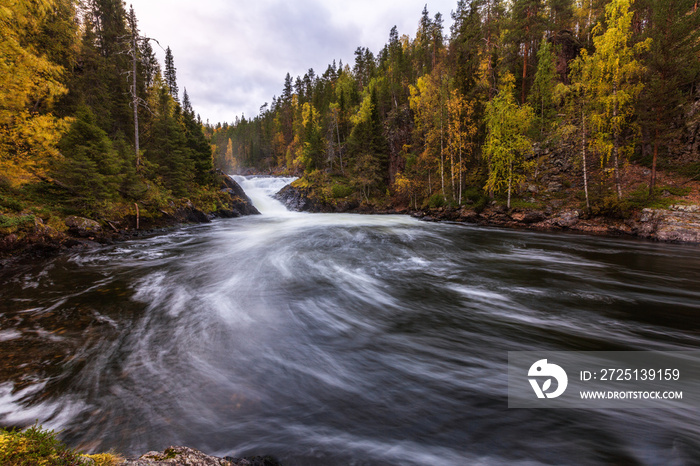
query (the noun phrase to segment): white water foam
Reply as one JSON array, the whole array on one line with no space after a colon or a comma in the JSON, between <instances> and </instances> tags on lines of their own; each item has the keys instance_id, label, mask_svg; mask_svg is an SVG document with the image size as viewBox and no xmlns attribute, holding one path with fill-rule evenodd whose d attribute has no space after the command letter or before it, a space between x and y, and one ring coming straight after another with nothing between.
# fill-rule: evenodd
<instances>
[{"instance_id":1,"label":"white water foam","mask_svg":"<svg viewBox=\"0 0 700 466\"><path fill-rule=\"evenodd\" d=\"M281 202L271 197L284 187L297 179L296 177L281 177L263 176L247 177L236 175L231 176L243 189L250 198L255 206L263 215L278 216L283 216L294 215Z\"/></svg>"}]
</instances>

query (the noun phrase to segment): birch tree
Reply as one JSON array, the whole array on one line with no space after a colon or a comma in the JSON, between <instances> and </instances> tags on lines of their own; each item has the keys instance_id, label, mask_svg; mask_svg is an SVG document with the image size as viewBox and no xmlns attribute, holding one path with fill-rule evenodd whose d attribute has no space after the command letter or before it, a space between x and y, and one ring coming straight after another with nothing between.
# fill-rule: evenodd
<instances>
[{"instance_id":1,"label":"birch tree","mask_svg":"<svg viewBox=\"0 0 700 466\"><path fill-rule=\"evenodd\" d=\"M621 159L631 152L633 145L624 143L624 134L631 127L635 101L643 87L638 79L645 69L635 56L649 47L651 39L632 46L632 23L633 13L631 9L632 0L612 0L605 8L606 27L599 23L594 29L594 39L595 53L590 54L584 49L574 64L575 74L585 88L590 105L591 141L592 148L599 154L602 166L610 163L618 199L622 198L621 176L620 169Z\"/></svg>"},{"instance_id":2,"label":"birch tree","mask_svg":"<svg viewBox=\"0 0 700 466\"><path fill-rule=\"evenodd\" d=\"M526 160L526 155L532 152L532 141L527 135L534 118L534 112L528 104L518 106L513 95L515 87L513 74L507 73L503 78L498 94L487 104L485 116L487 133L486 141L483 149L489 163L489 175L484 190L498 192L507 189L507 207L510 209L513 186L525 178L529 165Z\"/></svg>"}]
</instances>

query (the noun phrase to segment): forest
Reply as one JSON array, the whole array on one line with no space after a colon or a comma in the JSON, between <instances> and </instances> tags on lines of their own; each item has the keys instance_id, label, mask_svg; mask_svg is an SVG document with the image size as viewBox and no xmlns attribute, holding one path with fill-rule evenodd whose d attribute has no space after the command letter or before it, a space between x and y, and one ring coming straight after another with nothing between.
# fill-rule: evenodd
<instances>
[{"instance_id":1,"label":"forest","mask_svg":"<svg viewBox=\"0 0 700 466\"><path fill-rule=\"evenodd\" d=\"M7 235L40 228L57 233L66 229L63 218L69 215L79 215L125 228L124 219L136 213L147 219L187 202L211 210L221 202L219 188L213 175L212 153L200 117L195 114L187 93L179 91L173 54L167 47L164 68L156 58L153 47L162 47L156 39L147 37L140 31L134 10L127 11L122 0L19 0L3 3L0 13L0 45L2 85L0 89L0 232Z\"/></svg>"},{"instance_id":2,"label":"forest","mask_svg":"<svg viewBox=\"0 0 700 466\"><path fill-rule=\"evenodd\" d=\"M281 93L263 106L259 115L205 128L214 148L215 165L226 171L256 171L303 175L296 185L313 187L320 200L331 203L350 197L363 204L381 206L390 201L416 209L482 203L495 199L505 204L534 205L527 190L538 191L543 169L556 153L561 155L569 166L564 184L573 188L565 195L589 212L605 214L634 199L638 205L651 205L671 188L656 185L657 168L695 179L700 175L696 136L699 66L699 18L696 0L460 0L451 14L452 26L446 31L442 14L431 15L426 4L413 39L391 28L387 44L376 54L364 47L357 47L352 65L333 61L322 74L310 69L302 77L285 76ZM631 188L624 178L630 163L644 167L644 185Z\"/></svg>"}]
</instances>

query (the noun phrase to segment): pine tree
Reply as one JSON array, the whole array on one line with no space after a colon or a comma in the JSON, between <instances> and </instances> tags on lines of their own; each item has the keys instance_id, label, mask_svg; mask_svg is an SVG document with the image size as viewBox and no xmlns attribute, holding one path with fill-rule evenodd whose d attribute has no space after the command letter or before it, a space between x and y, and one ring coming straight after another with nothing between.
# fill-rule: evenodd
<instances>
[{"instance_id":1,"label":"pine tree","mask_svg":"<svg viewBox=\"0 0 700 466\"><path fill-rule=\"evenodd\" d=\"M349 152L354 160L354 173L356 181L367 201L371 192L378 189L386 182L388 175L388 145L383 132L382 121L380 116L376 89L375 85L370 85L369 95L365 98L356 123L348 140Z\"/></svg>"},{"instance_id":2,"label":"pine tree","mask_svg":"<svg viewBox=\"0 0 700 466\"><path fill-rule=\"evenodd\" d=\"M569 28L574 15L573 4L573 0L546 0L546 7L549 12L548 29L558 32Z\"/></svg>"},{"instance_id":3,"label":"pine tree","mask_svg":"<svg viewBox=\"0 0 700 466\"><path fill-rule=\"evenodd\" d=\"M541 38L544 28L544 22L542 16L542 10L544 9L543 0L514 0L511 13L511 32L516 42L520 44L523 62L522 69L521 103L526 103L526 91L528 84L531 51L534 47L535 41Z\"/></svg>"},{"instance_id":4,"label":"pine tree","mask_svg":"<svg viewBox=\"0 0 700 466\"><path fill-rule=\"evenodd\" d=\"M154 114L147 131L145 145L145 158L149 161L151 169L150 177L159 177L164 184L165 188L171 191L175 196L182 197L186 196L188 185L195 175L194 163L192 162L185 132L180 120L182 116L180 106L173 99L169 92L168 86L164 82L161 77L157 75L149 101L149 106Z\"/></svg>"},{"instance_id":5,"label":"pine tree","mask_svg":"<svg viewBox=\"0 0 700 466\"><path fill-rule=\"evenodd\" d=\"M190 115L191 118L194 119L194 111L191 104L187 91L186 87L183 92L183 100L182 105L183 113L186 115Z\"/></svg>"},{"instance_id":6,"label":"pine tree","mask_svg":"<svg viewBox=\"0 0 700 466\"><path fill-rule=\"evenodd\" d=\"M130 38L127 15L121 0L94 0L88 3L88 7L84 14L83 35L80 46L79 59L80 66L75 68L70 87L72 105L75 110L82 101L91 108L100 127L107 132L110 137L115 138L119 135L134 134L132 99L127 78L133 71L132 62L128 54Z\"/></svg>"}]
</instances>

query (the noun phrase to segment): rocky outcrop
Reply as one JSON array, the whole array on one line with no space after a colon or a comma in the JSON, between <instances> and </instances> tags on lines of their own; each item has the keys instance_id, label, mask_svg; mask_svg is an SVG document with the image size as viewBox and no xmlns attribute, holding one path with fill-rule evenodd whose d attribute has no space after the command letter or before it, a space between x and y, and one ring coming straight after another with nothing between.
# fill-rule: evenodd
<instances>
[{"instance_id":1,"label":"rocky outcrop","mask_svg":"<svg viewBox=\"0 0 700 466\"><path fill-rule=\"evenodd\" d=\"M523 210L509 211L500 206L487 208L482 213L467 209L437 209L429 211L412 212L412 216L428 221L449 221L471 223L486 226L498 226L549 231L566 230L608 236L630 236L666 242L700 243L700 206L673 206L668 210L645 209L640 213L626 220L603 217L588 217L580 210L564 210L557 212L551 212L535 210Z\"/></svg>"},{"instance_id":2,"label":"rocky outcrop","mask_svg":"<svg viewBox=\"0 0 700 466\"><path fill-rule=\"evenodd\" d=\"M289 210L301 212L324 213L343 213L347 212L364 213L377 213L371 206L360 206L360 203L351 198L331 199L320 200L311 189L296 187L292 185L287 185L278 192L273 197L283 203Z\"/></svg>"},{"instance_id":3,"label":"rocky outcrop","mask_svg":"<svg viewBox=\"0 0 700 466\"><path fill-rule=\"evenodd\" d=\"M321 204L313 200L308 189L295 187L291 185L287 185L278 192L273 197L283 203L289 210L301 212L312 212L316 213L321 212L327 212L330 210L325 208Z\"/></svg>"},{"instance_id":4,"label":"rocky outcrop","mask_svg":"<svg viewBox=\"0 0 700 466\"><path fill-rule=\"evenodd\" d=\"M215 457L207 455L200 451L186 447L174 446L166 449L162 452L151 451L136 459L123 461L120 466L171 466L176 465L199 466L280 466L279 462L271 456L260 457L238 458L227 457L223 458Z\"/></svg>"},{"instance_id":5,"label":"rocky outcrop","mask_svg":"<svg viewBox=\"0 0 700 466\"><path fill-rule=\"evenodd\" d=\"M82 217L70 216L65 219L64 223L68 228L69 233L75 236L84 238L94 236L102 231L101 225L96 221Z\"/></svg>"},{"instance_id":6,"label":"rocky outcrop","mask_svg":"<svg viewBox=\"0 0 700 466\"><path fill-rule=\"evenodd\" d=\"M228 218L238 217L242 215L259 215L260 213L254 206L251 200L237 182L227 175L221 173L221 191L226 193L230 196L229 209L220 209L216 214L221 217Z\"/></svg>"},{"instance_id":7,"label":"rocky outcrop","mask_svg":"<svg viewBox=\"0 0 700 466\"><path fill-rule=\"evenodd\" d=\"M180 208L175 211L174 216L178 222L183 223L209 223L212 221L207 214L200 210L196 208L189 202L185 207Z\"/></svg>"},{"instance_id":8,"label":"rocky outcrop","mask_svg":"<svg viewBox=\"0 0 700 466\"><path fill-rule=\"evenodd\" d=\"M644 209L639 218L635 223L635 231L638 236L669 242L700 243L700 206L673 206L668 210Z\"/></svg>"}]
</instances>

